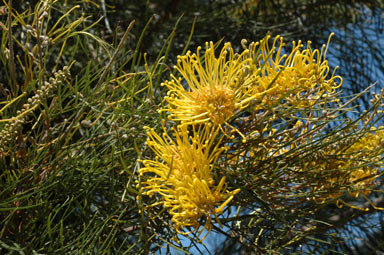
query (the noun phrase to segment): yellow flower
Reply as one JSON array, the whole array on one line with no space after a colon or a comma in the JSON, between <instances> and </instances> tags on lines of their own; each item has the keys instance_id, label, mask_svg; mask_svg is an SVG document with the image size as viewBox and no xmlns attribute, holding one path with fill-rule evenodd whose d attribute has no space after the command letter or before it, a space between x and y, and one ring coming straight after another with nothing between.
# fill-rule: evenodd
<instances>
[{"instance_id":1,"label":"yellow flower","mask_svg":"<svg viewBox=\"0 0 384 255\"><path fill-rule=\"evenodd\" d=\"M378 176L376 168L367 167L363 167L363 168L352 171L349 177L349 182L353 184L352 187L353 189L349 191L349 195L356 197L361 193L361 194L368 195L372 190L372 186L374 185L374 181L377 177Z\"/></svg>"},{"instance_id":2,"label":"yellow flower","mask_svg":"<svg viewBox=\"0 0 384 255\"><path fill-rule=\"evenodd\" d=\"M225 43L217 59L215 56L215 49L213 43L206 43L206 50L204 56L204 64L199 54L202 47L198 47L195 55L189 52L184 56L179 56L176 69L180 74L182 78L177 79L175 76L171 76L172 80L162 83L170 89L166 98L170 108L161 110L171 112L170 120L180 121L185 124L211 122L217 125L222 125L238 111L248 106L249 102L259 96L249 89L253 84L255 76L248 75L248 69L250 62L248 49L239 55L234 53L230 43Z\"/></svg>"},{"instance_id":3,"label":"yellow flower","mask_svg":"<svg viewBox=\"0 0 384 255\"><path fill-rule=\"evenodd\" d=\"M365 195L369 194L372 190L372 186L374 185L374 180L379 176L378 172L377 165L382 165L383 163L381 160L381 153L375 156L378 150L382 150L384 143L384 129L377 130L373 127L370 131L377 131L374 133L369 133L360 139L349 148L346 151L347 157L351 157L352 165L359 163L353 163L356 161L364 161L368 162L374 166L368 165L364 167L353 170L350 174L348 180L352 185L353 190L349 192L351 196L357 197L360 193Z\"/></svg>"},{"instance_id":4,"label":"yellow flower","mask_svg":"<svg viewBox=\"0 0 384 255\"><path fill-rule=\"evenodd\" d=\"M326 57L329 41L326 46L324 45L320 52L318 49L312 50L310 40L307 44L306 49L303 49L303 45L301 41L292 43L292 50L288 55L283 53L285 44L282 37L276 36L270 50L268 43L270 36L268 36L261 41L250 45L251 55L255 64L252 67L255 73L260 74L258 84L255 88L256 93L261 93L268 90L262 102L257 108L262 109L263 105L272 106L284 99L294 105L298 106L302 104L313 104L324 92L331 93L342 84L342 77L334 75L335 71L329 76L330 69ZM329 40L334 35L330 34Z\"/></svg>"},{"instance_id":5,"label":"yellow flower","mask_svg":"<svg viewBox=\"0 0 384 255\"><path fill-rule=\"evenodd\" d=\"M348 189L350 195L356 197L360 194L367 195L373 190L375 180L380 174L378 171L378 166L382 165L381 156L384 145L384 129L377 130L372 127L371 132L367 134L348 147L343 150L331 150L327 152L327 155L336 155L337 157L333 159L325 158L327 159L313 163L321 172L328 173L331 169L332 171L326 181L322 180L321 184L314 188L316 190L328 191L333 190L336 192L326 194L324 198L336 198L343 195L344 189ZM345 186L345 188L341 188L341 186Z\"/></svg>"},{"instance_id":6,"label":"yellow flower","mask_svg":"<svg viewBox=\"0 0 384 255\"><path fill-rule=\"evenodd\" d=\"M191 227L201 234L204 229L211 230L212 215L221 226L221 224L216 215L222 213L224 208L240 190L238 189L231 192L226 191L225 177L222 178L216 187L213 176L212 169L220 154L226 148L219 148L220 141L214 143L218 133L218 129L210 127L210 125L199 125L199 127L191 126L192 134L189 134L186 126L181 127L177 130L174 129L174 140L169 136L163 126L164 132L161 138L153 129L149 129L147 144L154 151L157 156L155 160L142 160L144 167L139 170L140 175L147 173L153 173L142 183L143 195L149 195L158 194L162 197L161 201L153 205L161 204L165 207L170 208L169 210L177 232L183 234L191 233L182 231L186 227ZM201 231L199 219L204 215L206 222Z\"/></svg>"}]
</instances>

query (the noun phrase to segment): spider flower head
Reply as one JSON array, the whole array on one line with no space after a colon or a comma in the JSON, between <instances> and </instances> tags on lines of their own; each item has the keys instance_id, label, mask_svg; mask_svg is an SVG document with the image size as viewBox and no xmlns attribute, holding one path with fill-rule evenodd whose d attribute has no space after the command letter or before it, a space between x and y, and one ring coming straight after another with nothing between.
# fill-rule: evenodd
<instances>
[{"instance_id":1,"label":"spider flower head","mask_svg":"<svg viewBox=\"0 0 384 255\"><path fill-rule=\"evenodd\" d=\"M356 197L360 194L367 195L371 192L375 184L375 179L381 174L378 170L378 166L382 166L382 155L384 144L384 129L381 128L377 130L377 129L372 127L371 130L372 131L361 138L349 148L346 150L346 154L350 154L351 161L362 161L369 162L369 164L362 167L353 169L350 174L348 180L352 185L352 189L349 194Z\"/></svg>"},{"instance_id":2,"label":"spider flower head","mask_svg":"<svg viewBox=\"0 0 384 255\"><path fill-rule=\"evenodd\" d=\"M178 129L173 129L174 135L174 139L169 135L163 126L164 132L160 137L153 129L149 129L147 143L150 148L157 156L155 160L142 160L144 167L139 170L140 175L151 173L142 184L143 194L151 196L156 193L161 196L161 201L151 206L160 204L169 209L176 231L182 234L188 234L191 232L184 232L184 227L190 227L198 232L199 237L204 229L211 230L212 215L221 226L221 224L216 215L222 213L224 208L232 199L234 195L240 191L239 189L228 192L224 176L220 181L216 187L212 169L220 154L225 148L218 148L220 141L215 145L215 139L218 134L218 129L210 126L212 125L201 125L197 128L193 125L191 134L187 131L187 126L183 126ZM206 222L201 230L199 219L205 215Z\"/></svg>"},{"instance_id":3,"label":"spider flower head","mask_svg":"<svg viewBox=\"0 0 384 255\"><path fill-rule=\"evenodd\" d=\"M259 107L263 105L273 105L284 99L295 105L300 105L300 103L310 102L314 103L323 93L333 93L342 83L342 78L335 75L336 68L331 75L326 56L329 43L333 33L329 37L328 44L323 46L320 52L318 49L312 50L310 40L304 50L301 41L296 42L292 41L292 49L290 53L284 54L284 48L285 44L282 36L276 36L270 49L268 43L270 36L259 42L250 45L250 53L254 63L253 68L259 75L259 80L255 89L256 93L260 93L267 91L262 103Z\"/></svg>"},{"instance_id":4,"label":"spider flower head","mask_svg":"<svg viewBox=\"0 0 384 255\"><path fill-rule=\"evenodd\" d=\"M171 112L170 119L183 122L181 124L201 123L210 122L217 125L222 125L238 111L246 107L252 99L256 98L260 95L254 93L250 89L254 81L254 76L249 75L248 69L250 64L249 52L246 50L240 54L235 54L233 49L230 43L225 43L218 56L216 58L214 43L206 43L206 50L203 57L200 57L201 46L197 48L197 52L193 54L190 52L183 56L179 56L176 69L181 76L181 79L171 75L172 79L163 83L169 90L166 100L169 104L168 108L163 110Z\"/></svg>"},{"instance_id":5,"label":"spider flower head","mask_svg":"<svg viewBox=\"0 0 384 255\"><path fill-rule=\"evenodd\" d=\"M334 190L334 192L324 193L323 202L330 198L333 199L342 196L346 189L351 196L358 197L360 193L364 196L370 194L374 188L377 177L381 175L379 169L382 164L382 156L384 145L384 129L378 129L372 128L370 133L366 134L354 143L344 150L331 150L327 152L327 155L336 155L337 157L333 159L328 159L325 161L312 163L321 171L325 173L331 170L332 176L328 176L327 181L321 183L315 190L325 191L328 190Z\"/></svg>"}]
</instances>

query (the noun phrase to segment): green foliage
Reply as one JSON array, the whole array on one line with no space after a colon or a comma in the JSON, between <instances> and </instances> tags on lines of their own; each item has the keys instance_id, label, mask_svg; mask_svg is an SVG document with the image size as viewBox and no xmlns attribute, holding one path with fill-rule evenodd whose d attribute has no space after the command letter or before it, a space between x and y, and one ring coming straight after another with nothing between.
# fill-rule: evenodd
<instances>
[{"instance_id":1,"label":"green foliage","mask_svg":"<svg viewBox=\"0 0 384 255\"><path fill-rule=\"evenodd\" d=\"M139 227L145 225L139 212L140 206L135 199L134 179L138 145L144 142L142 127L150 120L153 109L151 101L146 101L149 76L136 70L141 66L138 53L133 54L123 47L128 37L124 36L120 46L116 48L89 32L96 23L90 23L79 11L79 6L70 7L58 3L41 1L33 8L19 13L9 7L7 21L3 35L1 59L3 64L4 82L11 86L3 87L2 105L1 198L1 250L27 254L38 253L92 254L105 253L112 254L128 252L135 253L149 248L142 244L147 242ZM57 82L49 77L58 76L63 68L69 72ZM125 72L123 68L134 60L133 73ZM13 50L7 45L14 45ZM130 26L125 35L130 32Z\"/></svg>"}]
</instances>

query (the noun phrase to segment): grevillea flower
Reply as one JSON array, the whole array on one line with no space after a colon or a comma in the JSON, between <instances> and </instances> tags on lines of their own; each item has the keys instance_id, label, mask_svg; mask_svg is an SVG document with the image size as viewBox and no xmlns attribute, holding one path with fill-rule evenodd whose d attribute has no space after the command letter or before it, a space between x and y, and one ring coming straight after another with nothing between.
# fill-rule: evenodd
<instances>
[{"instance_id":1,"label":"grevillea flower","mask_svg":"<svg viewBox=\"0 0 384 255\"><path fill-rule=\"evenodd\" d=\"M349 148L345 151L346 157L350 158L351 166L359 164L353 162L366 162L369 164L360 168L356 168L351 171L349 176L348 181L353 184L352 187L353 189L349 192L351 196L357 197L360 193L366 195L370 193L374 184L374 180L378 177L378 165L382 166L383 162L381 160L382 148L384 147L384 130L382 129L377 130L374 128L371 130L376 132L374 133L369 133L360 139ZM378 153L379 150L381 153Z\"/></svg>"},{"instance_id":2,"label":"grevillea flower","mask_svg":"<svg viewBox=\"0 0 384 255\"><path fill-rule=\"evenodd\" d=\"M143 194L151 196L155 194L161 195L161 201L153 205L161 204L169 209L176 231L182 234L186 234L191 233L182 231L186 227L191 227L198 232L199 237L204 229L211 230L212 215L221 224L216 215L222 213L224 208L240 190L238 189L230 192L226 190L225 177L222 177L218 184L215 186L212 169L220 154L226 148L219 148L220 141L214 141L218 134L218 129L210 127L210 125L199 125L199 129L192 125L192 131L190 135L186 126L182 126L177 130L173 128L174 138L169 135L163 126L164 132L160 137L153 129L149 129L147 143L157 156L155 160L142 160L144 167L139 170L140 175L151 173L142 184ZM199 219L204 215L206 222L201 230Z\"/></svg>"},{"instance_id":3,"label":"grevillea flower","mask_svg":"<svg viewBox=\"0 0 384 255\"><path fill-rule=\"evenodd\" d=\"M288 54L284 54L284 48L285 44L282 37L279 36L275 37L272 47L270 49L268 43L270 36L268 36L261 41L251 44L251 55L254 64L252 68L254 72L259 74L259 79L255 88L255 93L260 93L267 91L262 103L257 106L258 110L265 105L274 105L278 103L283 99L296 106L304 104L313 104L323 93L333 93L335 89L341 86L342 82L342 77L334 75L336 68L330 76L330 70L326 57L329 41L333 34L331 34L328 41L327 45L322 47L321 52L318 49L312 50L310 40L304 50L301 41L292 43L292 51Z\"/></svg>"},{"instance_id":4,"label":"grevillea flower","mask_svg":"<svg viewBox=\"0 0 384 255\"><path fill-rule=\"evenodd\" d=\"M384 163L381 160L384 144L384 129L377 130L373 128L370 133L368 133L364 136L345 149L331 150L326 153L328 156L332 156L333 158L326 157L326 160L311 162L312 167L316 167L321 172L325 173L330 172L330 175L327 181L322 180L321 184L315 187L315 190L326 191L333 190L336 192L330 193L326 193L324 198L319 200L325 201L328 198L337 198L343 195L343 186L347 189L350 195L356 197L360 194L367 195L371 192L375 184L374 181L381 173L378 172L379 167Z\"/></svg>"},{"instance_id":5,"label":"grevillea flower","mask_svg":"<svg viewBox=\"0 0 384 255\"><path fill-rule=\"evenodd\" d=\"M172 79L163 83L169 90L166 100L170 106L166 109L161 110L171 112L170 119L186 124L211 122L217 125L222 125L238 111L248 106L251 100L256 98L261 95L250 90L255 78L254 75L248 75L248 69L251 59L248 57L249 53L247 49L239 55L234 53L230 43L225 43L218 57L215 56L215 48L212 42L206 44L206 50L203 58L200 57L200 53L201 47L198 47L195 55L189 52L184 56L179 56L176 68L182 78L171 77Z\"/></svg>"}]
</instances>

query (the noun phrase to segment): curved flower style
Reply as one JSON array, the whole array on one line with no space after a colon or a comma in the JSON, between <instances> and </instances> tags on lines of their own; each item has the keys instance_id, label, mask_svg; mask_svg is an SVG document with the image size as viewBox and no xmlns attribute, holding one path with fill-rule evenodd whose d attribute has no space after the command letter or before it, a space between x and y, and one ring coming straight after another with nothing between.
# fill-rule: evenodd
<instances>
[{"instance_id":1,"label":"curved flower style","mask_svg":"<svg viewBox=\"0 0 384 255\"><path fill-rule=\"evenodd\" d=\"M239 110L245 108L251 100L261 95L249 89L253 84L255 76L248 75L248 69L251 61L248 50L239 55L234 53L230 43L225 43L218 57L216 59L214 44L211 42L206 44L206 50L204 56L204 64L200 57L201 47L198 47L195 55L189 52L184 56L179 56L176 70L181 74L182 78L177 79L174 75L171 80L167 81L162 84L168 87L169 91L166 99L170 107L162 110L171 112L170 119L180 121L184 124L211 122L218 125L222 125Z\"/></svg>"},{"instance_id":2,"label":"curved flower style","mask_svg":"<svg viewBox=\"0 0 384 255\"><path fill-rule=\"evenodd\" d=\"M315 103L318 98L324 93L333 93L335 89L341 86L342 82L342 77L334 75L335 71L328 77L330 70L326 56L329 42L333 34L331 34L326 46L324 45L320 52L318 49L312 50L310 40L307 44L306 49L302 49L303 45L301 41L292 43L292 50L288 55L284 53L284 46L283 37L275 37L271 50L268 45L269 35L261 41L250 45L251 56L254 60L255 65L251 66L254 71L260 74L258 84L255 88L256 93L260 93L267 91L263 101L256 107L259 109L266 105L271 106L281 102L283 100L287 101L293 105L300 106ZM279 43L278 49L276 44Z\"/></svg>"},{"instance_id":3,"label":"curved flower style","mask_svg":"<svg viewBox=\"0 0 384 255\"><path fill-rule=\"evenodd\" d=\"M142 184L143 194L148 195L158 194L162 196L162 200L154 205L161 204L165 207L170 208L170 212L177 232L183 234L187 234L191 232L183 232L184 227L191 227L198 231L200 227L199 219L204 215L206 218L206 223L203 228L199 231L198 235L200 235L204 229L211 230L212 214L221 225L216 215L222 213L223 208L231 201L234 195L240 191L239 189L230 192L226 191L225 177L222 178L216 187L213 177L212 168L216 161L219 155L226 148L219 148L218 145L214 146L214 141L218 133L218 129L205 125L201 126L197 129L192 125L193 133L190 137L186 126L181 127L178 131L174 130L175 135L175 139L171 138L165 130L161 138L153 129L149 129L147 144L157 155L156 160L142 160L144 167L139 170L140 175L147 173L153 173L154 175L148 177Z\"/></svg>"}]
</instances>

